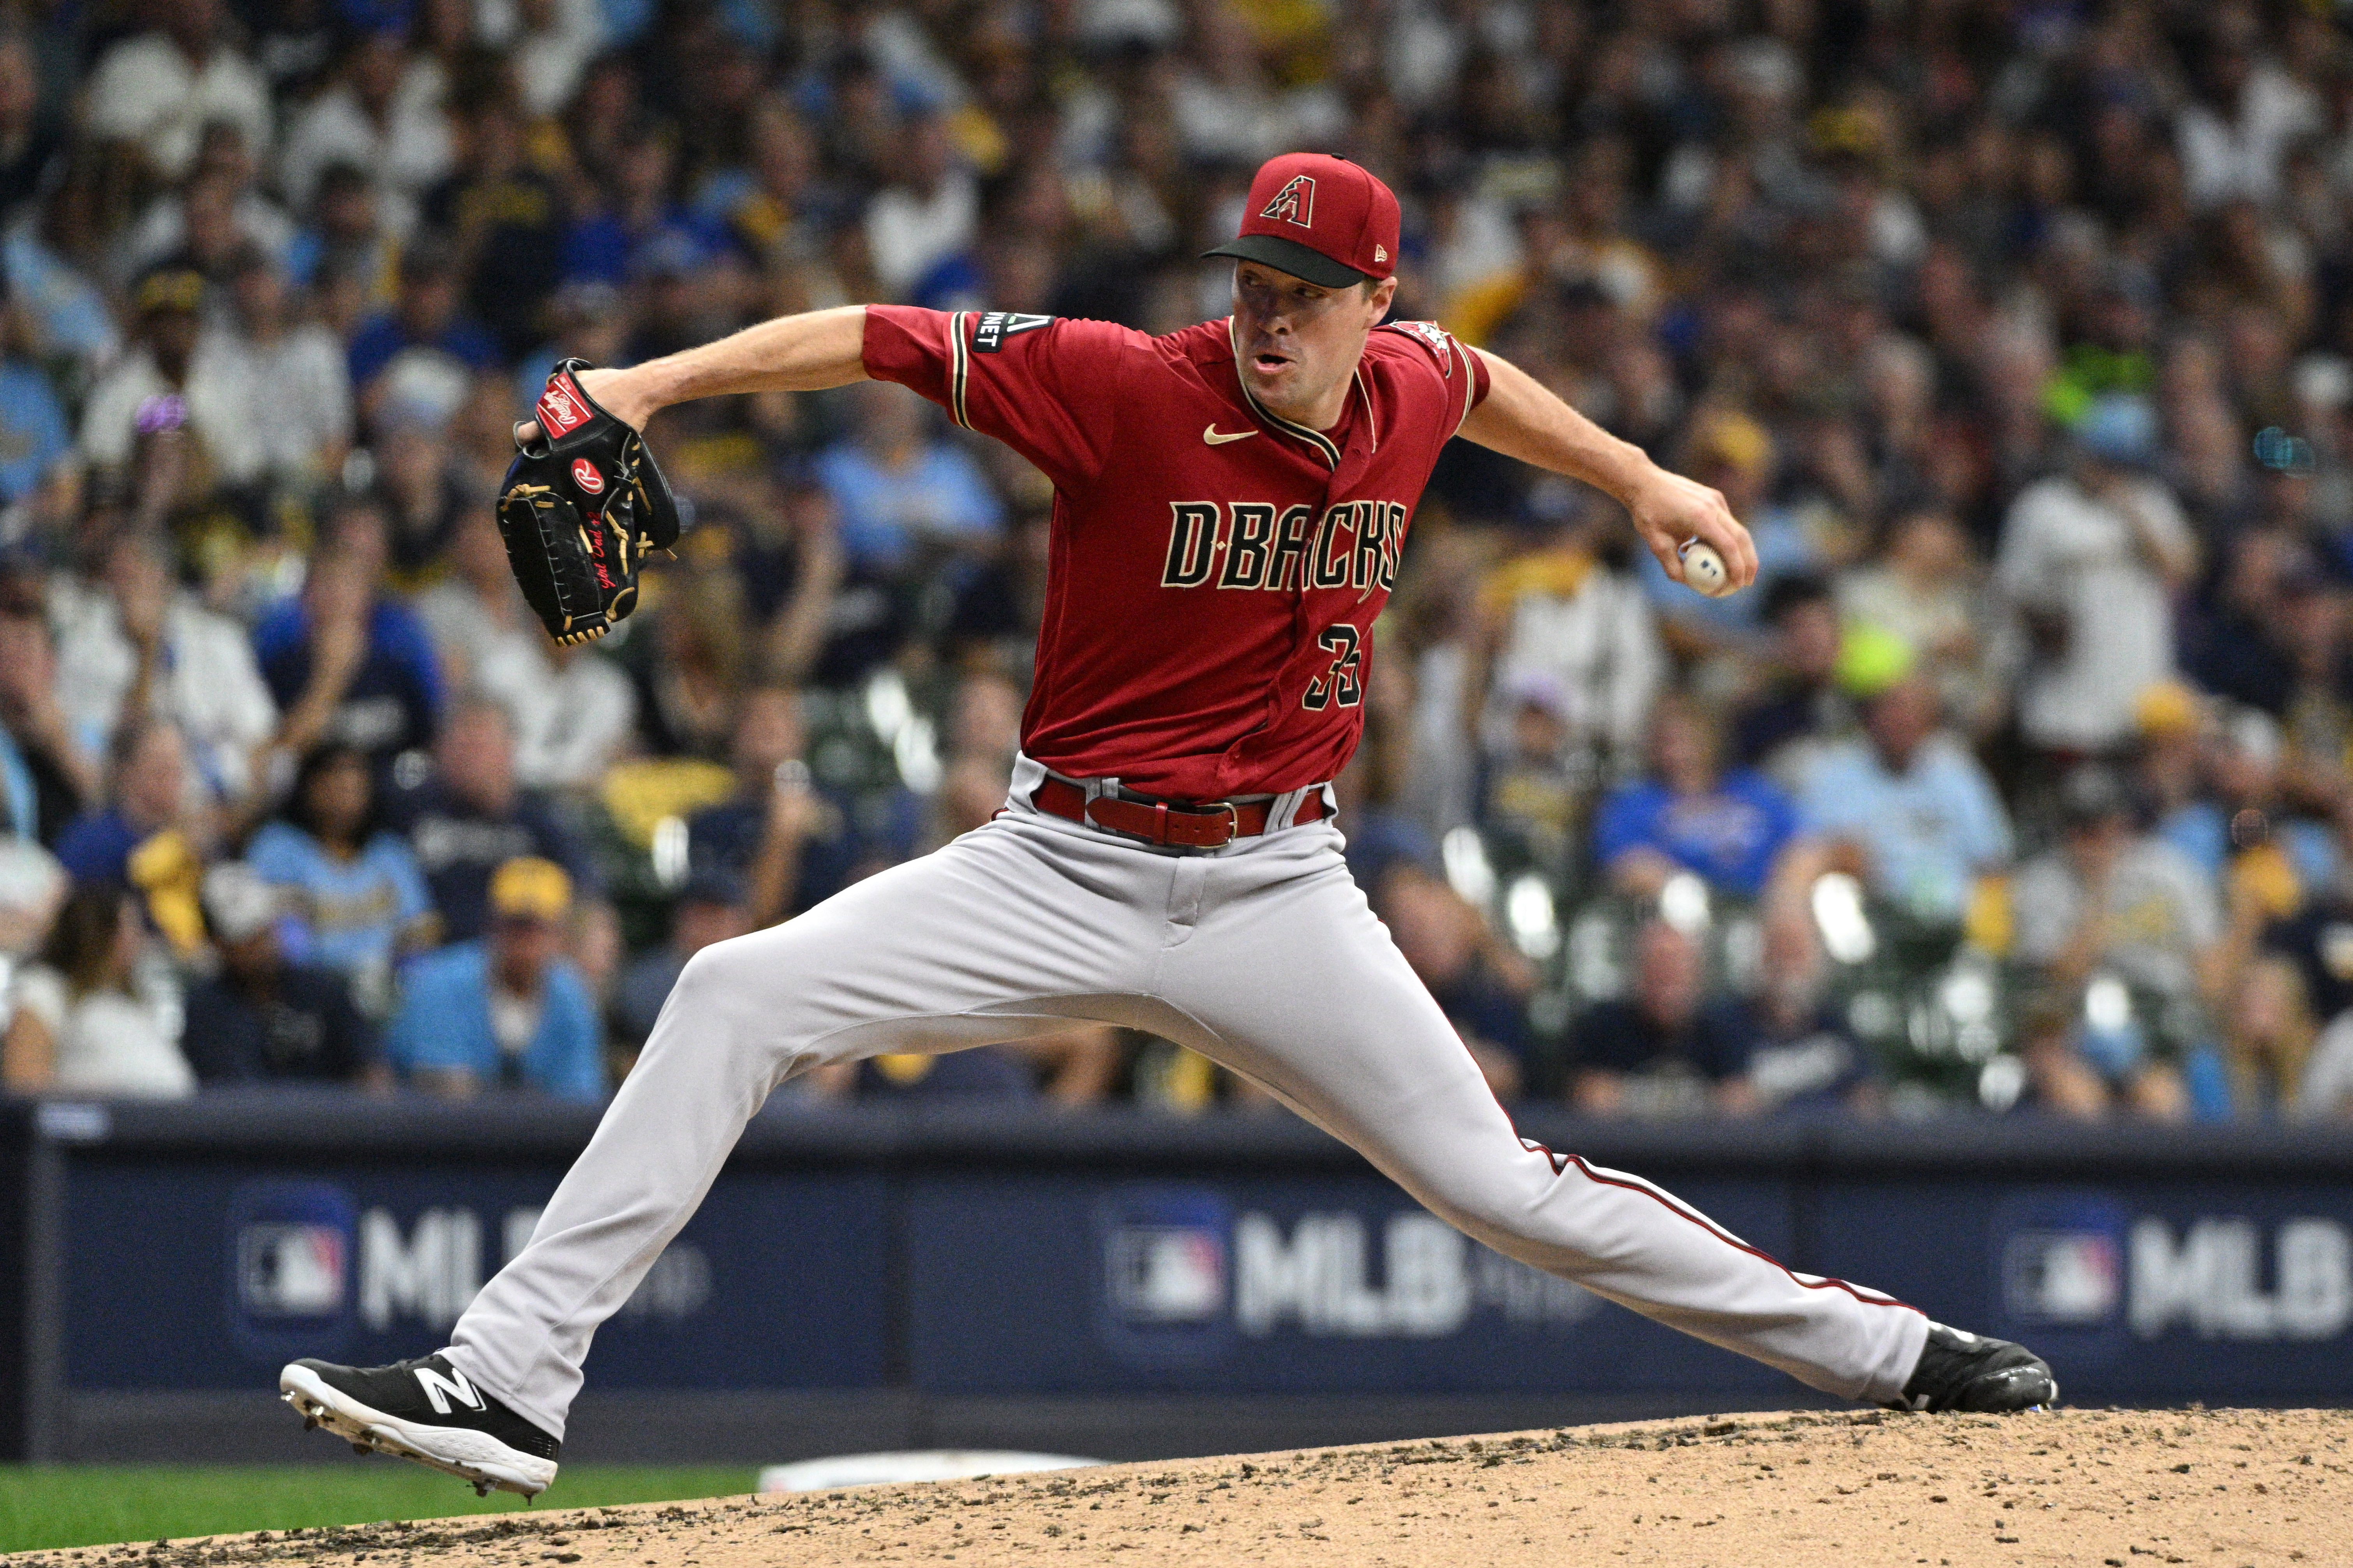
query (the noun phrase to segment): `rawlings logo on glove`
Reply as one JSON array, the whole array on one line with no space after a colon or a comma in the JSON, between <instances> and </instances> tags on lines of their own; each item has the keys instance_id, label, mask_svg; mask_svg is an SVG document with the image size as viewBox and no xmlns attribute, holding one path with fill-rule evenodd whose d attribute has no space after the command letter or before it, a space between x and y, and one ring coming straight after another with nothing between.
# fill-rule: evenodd
<instances>
[{"instance_id":1,"label":"rawlings logo on glove","mask_svg":"<svg viewBox=\"0 0 2353 1568\"><path fill-rule=\"evenodd\" d=\"M534 411L541 431L532 442L520 442L498 501L497 518L512 567L528 604L557 642L574 644L598 638L636 608L638 574L649 551L670 549L682 527L676 500L639 434L596 405L577 382L576 372L591 368L577 359L556 366Z\"/></svg>"},{"instance_id":2,"label":"rawlings logo on glove","mask_svg":"<svg viewBox=\"0 0 2353 1568\"><path fill-rule=\"evenodd\" d=\"M552 374L535 411L544 435L552 440L565 437L591 419L589 402L565 367L561 366ZM587 369L583 362L565 362Z\"/></svg>"}]
</instances>

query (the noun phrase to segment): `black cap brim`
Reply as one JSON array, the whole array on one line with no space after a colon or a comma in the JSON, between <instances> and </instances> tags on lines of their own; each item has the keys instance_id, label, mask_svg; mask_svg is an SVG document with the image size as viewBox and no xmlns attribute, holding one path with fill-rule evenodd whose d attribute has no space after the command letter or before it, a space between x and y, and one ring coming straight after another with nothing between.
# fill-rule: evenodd
<instances>
[{"instance_id":1,"label":"black cap brim","mask_svg":"<svg viewBox=\"0 0 2353 1568\"><path fill-rule=\"evenodd\" d=\"M1255 261L1302 279L1321 288L1338 289L1373 280L1372 276L1335 260L1301 243L1271 235L1244 235L1203 253L1203 258L1227 257Z\"/></svg>"}]
</instances>

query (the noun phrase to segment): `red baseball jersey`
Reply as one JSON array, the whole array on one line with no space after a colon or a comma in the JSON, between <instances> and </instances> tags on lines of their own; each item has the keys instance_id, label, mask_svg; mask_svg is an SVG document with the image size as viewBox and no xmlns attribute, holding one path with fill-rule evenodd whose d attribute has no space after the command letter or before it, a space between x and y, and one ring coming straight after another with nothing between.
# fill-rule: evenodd
<instances>
[{"instance_id":1,"label":"red baseball jersey","mask_svg":"<svg viewBox=\"0 0 2353 1568\"><path fill-rule=\"evenodd\" d=\"M1243 384L1227 320L1208 321L1160 338L1108 323L1031 315L869 306L862 350L865 370L941 404L960 426L1005 440L1055 484L1049 575L1035 682L1021 724L1024 752L1052 771L1074 777L1116 777L1128 788L1182 801L1287 791L1334 777L1356 748L1373 624L1393 586L1406 529L1441 448L1488 390L1484 363L1432 322L1391 323L1371 332L1339 425L1324 433L1286 421L1257 405Z\"/></svg>"}]
</instances>

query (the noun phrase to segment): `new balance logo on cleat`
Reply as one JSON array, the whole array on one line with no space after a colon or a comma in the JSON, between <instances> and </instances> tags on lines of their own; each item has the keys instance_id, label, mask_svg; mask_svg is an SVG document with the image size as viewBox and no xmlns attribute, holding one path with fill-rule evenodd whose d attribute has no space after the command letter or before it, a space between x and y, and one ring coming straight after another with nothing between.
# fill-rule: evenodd
<instances>
[{"instance_id":1,"label":"new balance logo on cleat","mask_svg":"<svg viewBox=\"0 0 2353 1568\"><path fill-rule=\"evenodd\" d=\"M449 1401L454 1399L468 1408L480 1413L487 1408L484 1399L461 1372L453 1368L446 1377L429 1363L419 1363L414 1369L414 1375L424 1390L435 1413L447 1415L450 1410Z\"/></svg>"},{"instance_id":2,"label":"new balance logo on cleat","mask_svg":"<svg viewBox=\"0 0 2353 1568\"><path fill-rule=\"evenodd\" d=\"M385 1452L458 1476L485 1493L495 1488L532 1498L546 1489L556 1474L560 1442L476 1385L442 1354L373 1368L354 1368L308 1359L288 1364L280 1373L281 1397L313 1427L324 1427L363 1452Z\"/></svg>"}]
</instances>

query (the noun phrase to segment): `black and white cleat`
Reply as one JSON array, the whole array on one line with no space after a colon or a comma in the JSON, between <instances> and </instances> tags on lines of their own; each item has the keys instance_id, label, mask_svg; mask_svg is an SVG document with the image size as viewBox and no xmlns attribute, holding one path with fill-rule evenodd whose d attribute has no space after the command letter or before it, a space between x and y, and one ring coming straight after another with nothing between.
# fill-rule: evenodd
<instances>
[{"instance_id":1,"label":"black and white cleat","mask_svg":"<svg viewBox=\"0 0 2353 1568\"><path fill-rule=\"evenodd\" d=\"M2017 1343L1966 1332L1931 1321L1923 1354L1899 1401L1892 1403L1890 1408L1928 1412L2007 1413L2050 1406L2057 1403L2058 1389L2049 1363Z\"/></svg>"},{"instance_id":2,"label":"black and white cleat","mask_svg":"<svg viewBox=\"0 0 2353 1568\"><path fill-rule=\"evenodd\" d=\"M453 1474L473 1484L481 1496L497 1488L532 1499L547 1488L556 1476L560 1442L474 1384L442 1355L436 1355L375 1368L354 1368L308 1359L290 1363L280 1372L281 1398L305 1418L306 1429L322 1426L350 1442L356 1453L384 1452Z\"/></svg>"}]
</instances>

